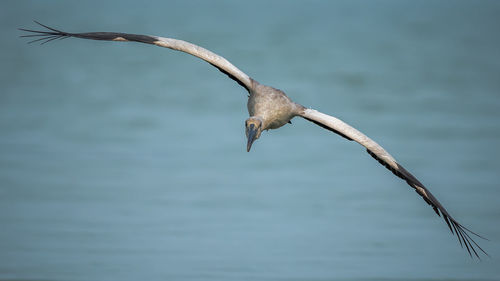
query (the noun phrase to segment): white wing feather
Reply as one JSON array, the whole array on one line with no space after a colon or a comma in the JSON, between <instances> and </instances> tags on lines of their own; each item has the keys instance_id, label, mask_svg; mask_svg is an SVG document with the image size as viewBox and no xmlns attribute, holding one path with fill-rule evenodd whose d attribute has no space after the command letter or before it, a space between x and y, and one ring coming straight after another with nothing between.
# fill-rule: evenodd
<instances>
[{"instance_id":1,"label":"white wing feather","mask_svg":"<svg viewBox=\"0 0 500 281\"><path fill-rule=\"evenodd\" d=\"M456 234L461 245L467 248L469 254L473 254L479 258L476 248L485 254L489 255L471 238L470 234L477 236L484 239L484 238L466 228L455 220L442 205L423 184L397 162L384 148L368 137L356 129L339 119L312 109L304 109L299 115L309 121L313 122L322 127L340 135L347 139L352 140L364 146L369 154L396 175L406 181L428 204L432 206L435 212L444 219L452 233Z\"/></svg>"}]
</instances>

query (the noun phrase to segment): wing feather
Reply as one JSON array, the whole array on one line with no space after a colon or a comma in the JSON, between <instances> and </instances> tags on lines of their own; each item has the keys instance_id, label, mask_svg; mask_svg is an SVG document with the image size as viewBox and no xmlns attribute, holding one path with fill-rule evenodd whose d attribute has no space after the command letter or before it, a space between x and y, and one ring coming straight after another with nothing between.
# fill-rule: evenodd
<instances>
[{"instance_id":1,"label":"wing feather","mask_svg":"<svg viewBox=\"0 0 500 281\"><path fill-rule=\"evenodd\" d=\"M367 151L371 156L397 176L407 182L433 209L437 215L442 216L452 233L456 235L461 246L466 248L469 254L480 258L476 248L480 250L484 254L488 255L472 238L469 234L485 239L485 238L471 231L457 222L427 188L415 177L403 167L382 147L374 141L359 131L339 119L312 109L305 109L299 114L303 118L340 135L347 139L355 141L365 147Z\"/></svg>"},{"instance_id":2,"label":"wing feather","mask_svg":"<svg viewBox=\"0 0 500 281\"><path fill-rule=\"evenodd\" d=\"M97 32L75 33L64 32L47 26L36 21L34 22L47 29L47 31L42 31L26 29L20 29L20 30L31 33L20 37L36 38L28 43L32 43L41 41L42 44L58 39L62 39L72 37L85 39L111 41L136 42L150 44L175 50L190 54L208 62L230 78L234 80L243 87L250 93L253 86L253 79L240 70L223 57L197 45L181 40L170 38L146 35L111 32Z\"/></svg>"}]
</instances>

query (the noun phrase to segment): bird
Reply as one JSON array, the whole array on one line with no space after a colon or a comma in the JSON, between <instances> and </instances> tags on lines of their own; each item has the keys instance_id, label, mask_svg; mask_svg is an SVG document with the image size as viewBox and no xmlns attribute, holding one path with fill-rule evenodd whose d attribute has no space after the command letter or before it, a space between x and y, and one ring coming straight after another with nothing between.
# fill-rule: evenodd
<instances>
[{"instance_id":1,"label":"bird","mask_svg":"<svg viewBox=\"0 0 500 281\"><path fill-rule=\"evenodd\" d=\"M295 117L300 117L336 134L350 141L356 142L365 148L371 156L395 175L403 180L419 194L427 204L431 206L436 214L443 218L452 234L456 236L461 247L466 249L471 258L476 257L480 260L480 253L490 256L474 241L473 236L488 240L482 236L470 230L455 220L445 208L429 190L414 176L401 165L383 147L367 136L338 118L332 116L294 102L282 91L276 88L261 84L243 72L223 57L195 44L182 40L157 36L135 34L116 32L93 32L75 33L65 32L34 21L34 22L46 30L38 30L19 28L22 32L29 32L19 37L33 38L28 43L40 42L42 45L55 40L70 38L76 38L96 40L126 42L135 42L148 44L171 49L189 54L199 58L207 62L236 82L248 92L247 106L249 117L245 122L245 133L247 138L246 149L249 153L255 141L260 138L263 131L279 128L290 122Z\"/></svg>"}]
</instances>

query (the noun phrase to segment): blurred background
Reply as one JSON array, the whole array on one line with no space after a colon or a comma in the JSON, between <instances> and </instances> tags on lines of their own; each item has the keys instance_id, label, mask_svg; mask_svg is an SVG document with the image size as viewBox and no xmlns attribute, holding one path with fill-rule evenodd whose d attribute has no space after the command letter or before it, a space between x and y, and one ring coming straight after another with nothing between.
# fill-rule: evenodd
<instances>
[{"instance_id":1,"label":"blurred background","mask_svg":"<svg viewBox=\"0 0 500 281\"><path fill-rule=\"evenodd\" d=\"M1 51L0 63L0 280L438 280L500 280L500 230L500 160L500 2L496 1L259 1L79 1L2 1L0 12ZM424 183L460 223L491 240L475 239L493 258L471 259L444 223L412 189L371 158L363 148L301 119L276 131L265 132L247 154L243 121L248 117L245 90L205 62L185 54L144 44L68 39L47 44L29 44L17 28L40 29L32 20L69 32L113 31L173 37L196 43L223 56L259 82L283 89L294 101L343 119L384 146L398 161Z\"/></svg>"}]
</instances>

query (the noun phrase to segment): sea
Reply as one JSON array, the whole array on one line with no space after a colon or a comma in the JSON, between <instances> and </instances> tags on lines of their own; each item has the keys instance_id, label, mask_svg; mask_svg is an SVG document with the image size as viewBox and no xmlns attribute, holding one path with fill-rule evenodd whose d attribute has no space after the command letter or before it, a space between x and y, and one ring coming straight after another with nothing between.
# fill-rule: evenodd
<instances>
[{"instance_id":1,"label":"sea","mask_svg":"<svg viewBox=\"0 0 500 281\"><path fill-rule=\"evenodd\" d=\"M334 280L500 280L500 2L455 0L253 1L24 1L4 0L0 5L0 280L32 281L233 280L325 281ZM341 119L379 143L427 187L459 223L485 238L471 236L488 255L470 256L445 224L411 187L371 158L362 147L299 117L277 130L265 131L247 153L245 131L247 91L207 62L180 52L139 43L109 42L70 38L42 44L19 36L28 34L17 28L46 30L34 21L65 32L109 31L177 38L196 44L221 55L258 82L283 90L295 102Z\"/></svg>"}]
</instances>

